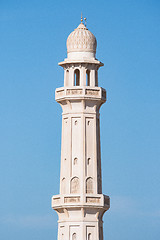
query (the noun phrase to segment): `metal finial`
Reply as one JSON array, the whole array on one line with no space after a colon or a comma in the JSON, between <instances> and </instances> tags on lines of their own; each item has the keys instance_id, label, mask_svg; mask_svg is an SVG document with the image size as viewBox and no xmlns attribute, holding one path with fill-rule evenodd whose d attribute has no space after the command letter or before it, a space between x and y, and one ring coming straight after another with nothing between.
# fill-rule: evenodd
<instances>
[{"instance_id":1,"label":"metal finial","mask_svg":"<svg viewBox=\"0 0 160 240\"><path fill-rule=\"evenodd\" d=\"M86 27L86 22L87 18L84 18L85 24Z\"/></svg>"},{"instance_id":2,"label":"metal finial","mask_svg":"<svg viewBox=\"0 0 160 240\"><path fill-rule=\"evenodd\" d=\"M81 13L81 24L83 22L82 11Z\"/></svg>"}]
</instances>

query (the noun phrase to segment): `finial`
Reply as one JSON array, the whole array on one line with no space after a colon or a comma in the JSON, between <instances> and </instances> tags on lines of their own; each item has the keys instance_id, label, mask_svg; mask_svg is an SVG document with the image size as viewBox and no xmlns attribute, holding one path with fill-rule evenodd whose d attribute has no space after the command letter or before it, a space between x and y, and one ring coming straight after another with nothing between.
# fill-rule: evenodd
<instances>
[{"instance_id":1,"label":"finial","mask_svg":"<svg viewBox=\"0 0 160 240\"><path fill-rule=\"evenodd\" d=\"M83 22L82 11L81 13L81 24Z\"/></svg>"},{"instance_id":2,"label":"finial","mask_svg":"<svg viewBox=\"0 0 160 240\"><path fill-rule=\"evenodd\" d=\"M84 18L85 22L85 28L86 26L86 22L87 18Z\"/></svg>"}]
</instances>

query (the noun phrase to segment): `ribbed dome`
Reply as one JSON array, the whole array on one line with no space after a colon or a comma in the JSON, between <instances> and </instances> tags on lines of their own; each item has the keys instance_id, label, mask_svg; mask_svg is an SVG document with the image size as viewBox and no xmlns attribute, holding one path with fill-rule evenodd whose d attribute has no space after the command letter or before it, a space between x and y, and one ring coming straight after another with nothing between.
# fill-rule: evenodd
<instances>
[{"instance_id":1,"label":"ribbed dome","mask_svg":"<svg viewBox=\"0 0 160 240\"><path fill-rule=\"evenodd\" d=\"M97 43L95 36L89 31L83 23L79 23L81 24L68 36L67 43L67 51L68 53L73 52L89 52L96 53L96 49Z\"/></svg>"}]
</instances>

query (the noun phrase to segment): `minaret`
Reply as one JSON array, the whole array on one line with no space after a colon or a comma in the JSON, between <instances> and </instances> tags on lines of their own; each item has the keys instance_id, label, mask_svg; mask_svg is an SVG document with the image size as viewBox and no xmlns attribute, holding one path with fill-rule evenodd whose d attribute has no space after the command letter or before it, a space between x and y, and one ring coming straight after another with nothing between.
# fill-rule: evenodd
<instances>
[{"instance_id":1,"label":"minaret","mask_svg":"<svg viewBox=\"0 0 160 240\"><path fill-rule=\"evenodd\" d=\"M61 106L63 111L62 116L61 170L60 175L60 194L52 197L52 207L58 214L59 219L58 224L58 240L103 240L103 223L102 219L103 215L110 207L110 201L109 197L102 194L101 163L100 138L100 132L99 111L101 106L106 100L106 90L98 86L98 68L104 65L95 58L97 42L95 36L85 27L81 17L81 23L69 36L67 40L67 58L58 64L64 68L64 86L56 89L55 96L56 100Z\"/></svg>"}]
</instances>

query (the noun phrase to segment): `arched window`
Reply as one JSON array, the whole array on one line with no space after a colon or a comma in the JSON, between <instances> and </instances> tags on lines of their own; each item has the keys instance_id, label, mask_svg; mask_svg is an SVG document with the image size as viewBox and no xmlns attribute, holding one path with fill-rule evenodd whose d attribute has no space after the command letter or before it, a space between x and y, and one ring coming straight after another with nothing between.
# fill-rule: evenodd
<instances>
[{"instance_id":1,"label":"arched window","mask_svg":"<svg viewBox=\"0 0 160 240\"><path fill-rule=\"evenodd\" d=\"M71 193L79 193L80 186L79 183L79 178L78 177L74 177L73 179L72 177L71 184Z\"/></svg>"},{"instance_id":2,"label":"arched window","mask_svg":"<svg viewBox=\"0 0 160 240\"><path fill-rule=\"evenodd\" d=\"M90 165L91 161L91 159L89 157L87 160L87 165Z\"/></svg>"},{"instance_id":3,"label":"arched window","mask_svg":"<svg viewBox=\"0 0 160 240\"><path fill-rule=\"evenodd\" d=\"M95 86L99 87L98 86L98 73L96 69L95 74Z\"/></svg>"},{"instance_id":4,"label":"arched window","mask_svg":"<svg viewBox=\"0 0 160 240\"><path fill-rule=\"evenodd\" d=\"M76 240L76 233L73 233L72 236L72 240Z\"/></svg>"},{"instance_id":5,"label":"arched window","mask_svg":"<svg viewBox=\"0 0 160 240\"><path fill-rule=\"evenodd\" d=\"M78 158L76 156L74 159L74 164L75 166L78 162Z\"/></svg>"},{"instance_id":6,"label":"arched window","mask_svg":"<svg viewBox=\"0 0 160 240\"><path fill-rule=\"evenodd\" d=\"M91 233L89 233L88 236L88 240L91 240Z\"/></svg>"},{"instance_id":7,"label":"arched window","mask_svg":"<svg viewBox=\"0 0 160 240\"><path fill-rule=\"evenodd\" d=\"M69 86L69 70L66 70L66 80L65 85L68 86Z\"/></svg>"},{"instance_id":8,"label":"arched window","mask_svg":"<svg viewBox=\"0 0 160 240\"><path fill-rule=\"evenodd\" d=\"M93 179L91 177L87 179L86 182L86 193L93 193Z\"/></svg>"},{"instance_id":9,"label":"arched window","mask_svg":"<svg viewBox=\"0 0 160 240\"><path fill-rule=\"evenodd\" d=\"M79 86L80 84L80 72L77 68L74 72L74 86Z\"/></svg>"},{"instance_id":10,"label":"arched window","mask_svg":"<svg viewBox=\"0 0 160 240\"><path fill-rule=\"evenodd\" d=\"M87 70L86 73L87 86L90 86L90 70Z\"/></svg>"}]
</instances>

